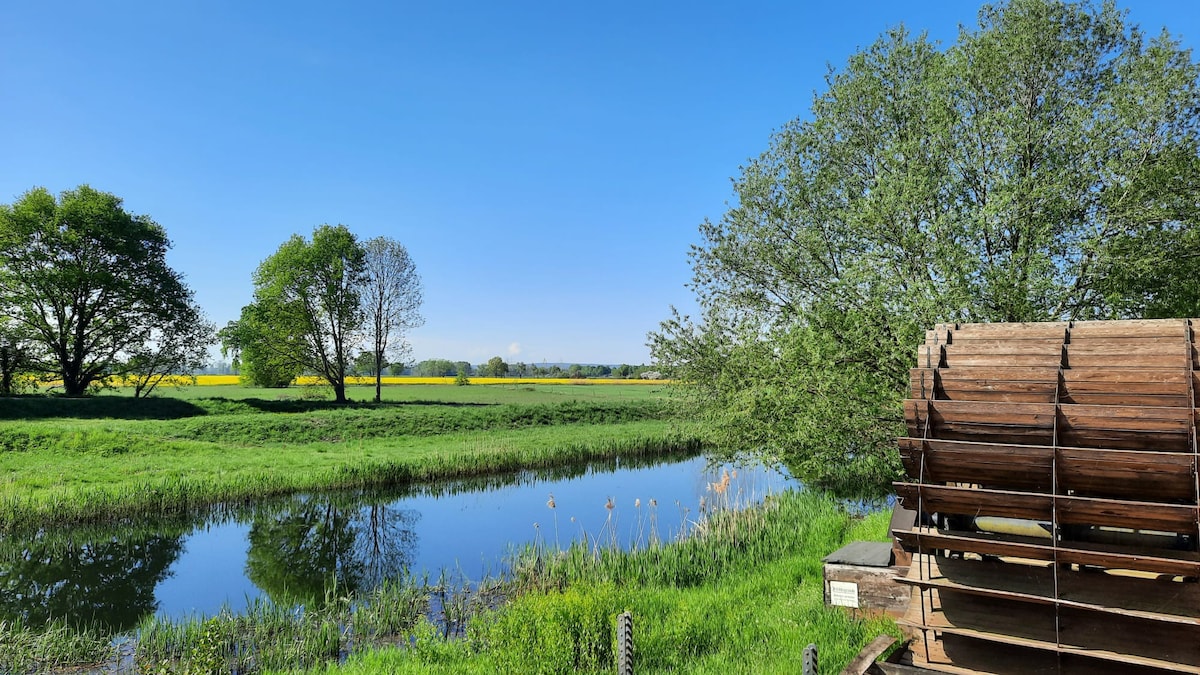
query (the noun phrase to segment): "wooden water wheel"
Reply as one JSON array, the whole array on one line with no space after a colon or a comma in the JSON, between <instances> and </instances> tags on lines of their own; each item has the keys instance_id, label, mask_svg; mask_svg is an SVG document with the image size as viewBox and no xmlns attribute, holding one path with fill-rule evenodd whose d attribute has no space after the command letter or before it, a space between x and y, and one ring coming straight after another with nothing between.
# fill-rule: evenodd
<instances>
[{"instance_id":1,"label":"wooden water wheel","mask_svg":"<svg viewBox=\"0 0 1200 675\"><path fill-rule=\"evenodd\" d=\"M951 324L929 331L912 374L912 398L905 402L908 436L899 440L906 478L895 485L901 504L918 512L916 525L893 533L914 558L905 583L913 588L910 610L901 623L914 639L910 647L913 665L950 673L1200 673L1200 490L1196 429L1197 375L1196 319L1012 324Z\"/></svg>"}]
</instances>

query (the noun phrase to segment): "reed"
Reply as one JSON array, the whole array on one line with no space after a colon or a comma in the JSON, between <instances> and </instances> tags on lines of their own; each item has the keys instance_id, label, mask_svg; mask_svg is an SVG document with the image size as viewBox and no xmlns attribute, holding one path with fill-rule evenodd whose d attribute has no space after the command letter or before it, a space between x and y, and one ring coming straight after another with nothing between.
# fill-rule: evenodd
<instances>
[{"instance_id":1,"label":"reed","mask_svg":"<svg viewBox=\"0 0 1200 675\"><path fill-rule=\"evenodd\" d=\"M406 673L489 673L493 672L608 673L613 670L614 616L627 609L633 613L638 672L740 673L793 672L807 644L816 643L821 650L822 673L835 674L875 635L885 632L899 635L894 623L885 619L864 619L824 605L821 557L848 540L887 538L888 513L878 512L862 517L835 499L818 494L786 492L744 512L715 510L690 538L633 551L606 551L598 558L579 541L564 555L530 547L521 555L525 564L514 596L498 609L480 613L469 623L465 639L449 640L419 624L404 647L354 653L343 663L325 665L309 671L341 675L381 672Z\"/></svg>"},{"instance_id":2,"label":"reed","mask_svg":"<svg viewBox=\"0 0 1200 675\"><path fill-rule=\"evenodd\" d=\"M32 629L19 622L0 621L0 672L11 673L41 672L74 666L99 664L111 660L117 651L110 638L101 632L85 628L71 627L61 623L54 623L48 626Z\"/></svg>"}]
</instances>

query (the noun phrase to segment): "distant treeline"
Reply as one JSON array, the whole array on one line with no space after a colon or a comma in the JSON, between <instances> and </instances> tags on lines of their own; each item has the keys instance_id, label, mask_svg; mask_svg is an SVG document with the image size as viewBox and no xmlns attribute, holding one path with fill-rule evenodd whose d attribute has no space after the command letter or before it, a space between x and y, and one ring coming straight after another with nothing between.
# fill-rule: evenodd
<instances>
[{"instance_id":1,"label":"distant treeline","mask_svg":"<svg viewBox=\"0 0 1200 675\"><path fill-rule=\"evenodd\" d=\"M455 377L461 370L466 376L489 377L538 378L595 378L638 379L646 374L654 380L661 376L656 366L623 364L616 366L571 364L565 367L561 364L530 364L522 362L508 363L497 356L485 363L472 365L466 361L453 361L445 359L424 360L410 367L401 363L386 364L385 374L390 376ZM220 361L215 364L200 370L195 374L211 374L228 375L239 374L236 365L226 361ZM349 375L356 376L374 376L369 364L355 363L362 369L353 368Z\"/></svg>"}]
</instances>

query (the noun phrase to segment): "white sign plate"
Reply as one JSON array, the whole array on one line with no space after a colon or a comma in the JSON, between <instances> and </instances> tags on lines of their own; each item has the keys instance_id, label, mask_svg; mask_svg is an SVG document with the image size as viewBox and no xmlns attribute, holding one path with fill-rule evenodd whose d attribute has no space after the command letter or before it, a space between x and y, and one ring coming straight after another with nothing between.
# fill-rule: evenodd
<instances>
[{"instance_id":1,"label":"white sign plate","mask_svg":"<svg viewBox=\"0 0 1200 675\"><path fill-rule=\"evenodd\" d=\"M858 608L859 606L858 587L856 583L851 582L829 581L830 604L834 606L840 606Z\"/></svg>"}]
</instances>

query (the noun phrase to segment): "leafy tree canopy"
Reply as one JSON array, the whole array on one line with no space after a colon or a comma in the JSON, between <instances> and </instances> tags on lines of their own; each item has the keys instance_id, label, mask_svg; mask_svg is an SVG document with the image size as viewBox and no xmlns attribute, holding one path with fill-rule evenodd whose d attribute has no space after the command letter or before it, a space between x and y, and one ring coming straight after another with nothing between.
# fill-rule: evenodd
<instances>
[{"instance_id":1,"label":"leafy tree canopy","mask_svg":"<svg viewBox=\"0 0 1200 675\"><path fill-rule=\"evenodd\" d=\"M361 300L361 290L365 282L365 251L346 226L321 225L314 230L311 241L295 234L259 265L254 275L254 303L243 308L241 320L223 330L227 348L239 349L243 367L256 374L268 374L279 379L290 373L310 370L326 380L333 389L337 402L345 402L345 379L352 367L352 353L363 337L364 315Z\"/></svg>"},{"instance_id":2,"label":"leafy tree canopy","mask_svg":"<svg viewBox=\"0 0 1200 675\"><path fill-rule=\"evenodd\" d=\"M1197 315L1200 305L1197 211L1200 206L1200 87L1192 55L1167 33L1148 39L1115 6L1048 0L1014 0L981 8L977 27L963 29L946 50L900 27L890 31L827 76L827 89L815 97L810 118L787 123L734 181L735 202L721 220L701 224L702 241L690 253L701 317L674 315L648 337L654 356L685 382L682 399L710 422L716 442L781 459L806 480L849 489L886 486L898 470L893 438L900 433L907 371L925 329L941 321L1021 321Z\"/></svg>"},{"instance_id":3,"label":"leafy tree canopy","mask_svg":"<svg viewBox=\"0 0 1200 675\"><path fill-rule=\"evenodd\" d=\"M147 216L126 213L120 198L84 185L55 197L42 187L30 190L11 205L0 205L0 318L10 345L21 344L24 367L47 378L60 378L66 395L78 396L109 375L124 373L129 366L141 367L152 354L156 364L171 362L170 367L184 367L212 341L212 333L181 276L166 264L165 255L170 245L164 229Z\"/></svg>"}]
</instances>

